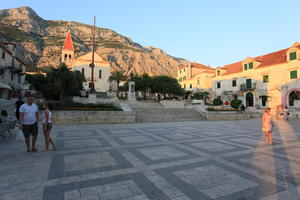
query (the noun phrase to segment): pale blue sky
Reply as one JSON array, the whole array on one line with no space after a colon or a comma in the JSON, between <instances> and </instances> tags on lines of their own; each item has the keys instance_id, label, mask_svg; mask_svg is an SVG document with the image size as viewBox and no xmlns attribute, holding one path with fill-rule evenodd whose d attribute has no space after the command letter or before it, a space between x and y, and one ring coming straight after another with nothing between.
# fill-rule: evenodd
<instances>
[{"instance_id":1,"label":"pale blue sky","mask_svg":"<svg viewBox=\"0 0 300 200\"><path fill-rule=\"evenodd\" d=\"M154 46L162 49L171 55L184 58L186 59L215 67L220 66L241 60L248 56L256 56L287 48L295 42L300 40L300 0L71 0L1 0L0 9L17 7L22 6L28 6L32 8L42 17L46 19L57 19L77 21L85 23L92 24L93 15L97 16L97 26L113 29L119 33L129 37L134 41L146 46Z\"/></svg>"}]
</instances>

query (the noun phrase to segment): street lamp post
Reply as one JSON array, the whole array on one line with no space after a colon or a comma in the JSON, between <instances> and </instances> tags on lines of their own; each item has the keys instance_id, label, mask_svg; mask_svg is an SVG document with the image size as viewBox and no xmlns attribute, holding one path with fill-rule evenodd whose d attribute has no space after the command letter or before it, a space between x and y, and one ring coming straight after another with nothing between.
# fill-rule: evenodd
<instances>
[{"instance_id":1,"label":"street lamp post","mask_svg":"<svg viewBox=\"0 0 300 200\"><path fill-rule=\"evenodd\" d=\"M92 34L92 61L89 66L91 67L91 78L90 89L93 94L95 92L94 81L94 70L95 66L94 62L95 46L95 30L96 16L94 16L94 22Z\"/></svg>"}]
</instances>

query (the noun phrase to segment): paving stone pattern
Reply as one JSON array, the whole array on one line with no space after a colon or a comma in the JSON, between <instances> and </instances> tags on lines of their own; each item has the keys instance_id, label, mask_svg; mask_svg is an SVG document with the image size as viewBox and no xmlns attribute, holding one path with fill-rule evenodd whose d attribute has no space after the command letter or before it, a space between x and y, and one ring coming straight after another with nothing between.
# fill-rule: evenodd
<instances>
[{"instance_id":1,"label":"paving stone pattern","mask_svg":"<svg viewBox=\"0 0 300 200\"><path fill-rule=\"evenodd\" d=\"M210 200L296 200L300 199L300 121L277 121L274 133L274 145L266 145L262 134L259 120L238 121L157 123L110 125L54 126L53 135L59 148L57 152L24 153L24 144L19 144L14 141L0 145L0 200L166 200L170 199L179 200ZM39 149L43 149L43 137L40 133L38 144Z\"/></svg>"}]
</instances>

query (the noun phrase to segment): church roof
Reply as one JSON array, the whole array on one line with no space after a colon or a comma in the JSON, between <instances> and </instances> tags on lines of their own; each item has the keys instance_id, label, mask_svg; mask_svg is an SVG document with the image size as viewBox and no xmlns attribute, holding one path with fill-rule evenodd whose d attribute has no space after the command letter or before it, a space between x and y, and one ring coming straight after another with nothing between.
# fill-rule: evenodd
<instances>
[{"instance_id":1,"label":"church roof","mask_svg":"<svg viewBox=\"0 0 300 200\"><path fill-rule=\"evenodd\" d=\"M63 49L72 50L74 50L74 48L71 35L69 31L68 31L66 36L64 44Z\"/></svg>"}]
</instances>

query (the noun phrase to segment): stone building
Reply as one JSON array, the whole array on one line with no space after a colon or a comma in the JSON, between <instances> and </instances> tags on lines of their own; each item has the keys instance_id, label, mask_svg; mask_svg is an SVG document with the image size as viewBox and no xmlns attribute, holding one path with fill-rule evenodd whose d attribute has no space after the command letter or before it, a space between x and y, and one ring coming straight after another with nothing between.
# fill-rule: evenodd
<instances>
[{"instance_id":1,"label":"stone building","mask_svg":"<svg viewBox=\"0 0 300 200\"><path fill-rule=\"evenodd\" d=\"M275 108L278 105L296 107L300 99L300 82L299 78L300 68L300 43L296 43L288 48L260 56L254 57L247 57L242 61L221 67L217 67L215 76L212 80L212 89L214 98L220 98L224 101L230 101L233 99L241 99L247 107L254 107L258 108L269 107Z\"/></svg>"},{"instance_id":2,"label":"stone building","mask_svg":"<svg viewBox=\"0 0 300 200\"><path fill-rule=\"evenodd\" d=\"M198 63L192 62L194 63L189 63L183 67L179 69L177 75L177 79L182 88L186 90L195 92L206 91L210 91L211 89L211 81L212 77L214 77L215 73L215 69L212 68Z\"/></svg>"},{"instance_id":3,"label":"stone building","mask_svg":"<svg viewBox=\"0 0 300 200\"><path fill-rule=\"evenodd\" d=\"M193 63L178 71L178 80L182 87L188 90L196 88L200 76L207 76L202 85L200 83L200 88L211 91L211 100L217 98L221 99L224 102L229 102L234 99L238 99L242 100L243 104L248 107L259 108L269 107L274 108L281 106L296 107L300 108L300 81L299 77L300 69L300 43L294 43L291 47L257 57L248 57L241 61L213 69L202 70L196 69L198 70L193 69Z\"/></svg>"},{"instance_id":4,"label":"stone building","mask_svg":"<svg viewBox=\"0 0 300 200\"><path fill-rule=\"evenodd\" d=\"M3 98L7 99L13 96L22 95L24 95L25 91L25 90L29 89L25 82L25 65L22 60L15 56L16 54L16 46L14 43L4 42L0 42L0 98Z\"/></svg>"},{"instance_id":5,"label":"stone building","mask_svg":"<svg viewBox=\"0 0 300 200\"><path fill-rule=\"evenodd\" d=\"M63 48L62 47L61 57L61 61L71 68L71 69L81 71L85 76L87 80L87 81L84 86L85 90L89 88L89 83L91 80L91 70L90 66L89 66L92 61L92 52L83 53L77 52L79 53L76 52L73 44L72 37L70 32L67 32ZM110 75L110 63L104 60L99 54L95 53L94 56L94 65L95 63L94 72L94 83L96 92L105 92L109 90L110 90L110 84L108 80Z\"/></svg>"}]
</instances>

